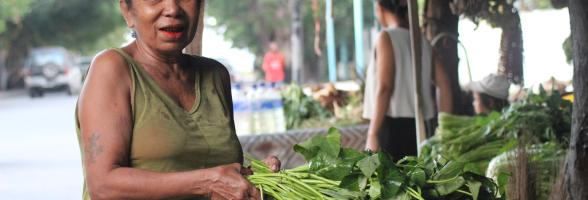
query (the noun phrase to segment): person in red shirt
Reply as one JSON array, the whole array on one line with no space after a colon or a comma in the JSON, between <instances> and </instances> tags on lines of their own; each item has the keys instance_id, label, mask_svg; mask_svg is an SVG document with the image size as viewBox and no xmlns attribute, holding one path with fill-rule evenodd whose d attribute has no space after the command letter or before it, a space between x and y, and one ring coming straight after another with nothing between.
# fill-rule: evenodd
<instances>
[{"instance_id":1,"label":"person in red shirt","mask_svg":"<svg viewBox=\"0 0 588 200\"><path fill-rule=\"evenodd\" d=\"M268 82L283 82L285 77L285 72L284 74L285 66L285 60L283 54L279 52L279 48L276 42L271 42L269 47L269 51L264 55L262 67L265 73L265 80Z\"/></svg>"}]
</instances>

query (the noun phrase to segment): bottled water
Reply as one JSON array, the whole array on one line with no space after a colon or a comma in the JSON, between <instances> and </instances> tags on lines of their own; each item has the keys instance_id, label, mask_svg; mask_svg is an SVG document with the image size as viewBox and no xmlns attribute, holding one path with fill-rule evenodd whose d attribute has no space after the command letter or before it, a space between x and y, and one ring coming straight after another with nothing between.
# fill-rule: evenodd
<instances>
[{"instance_id":1,"label":"bottled water","mask_svg":"<svg viewBox=\"0 0 588 200\"><path fill-rule=\"evenodd\" d=\"M234 119L235 127L237 135L246 135L251 134L251 111L249 103L245 93L240 84L236 84L232 86L233 111L234 113Z\"/></svg>"},{"instance_id":2,"label":"bottled water","mask_svg":"<svg viewBox=\"0 0 588 200\"><path fill-rule=\"evenodd\" d=\"M272 105L273 110L272 112L273 116L274 132L277 132L282 133L286 131L286 124L284 111L284 107L282 99L280 92L279 85L275 83L272 83L271 88L269 93L268 91L270 102L271 100L273 107Z\"/></svg>"},{"instance_id":3,"label":"bottled water","mask_svg":"<svg viewBox=\"0 0 588 200\"><path fill-rule=\"evenodd\" d=\"M261 102L259 96L259 88L257 84L253 84L251 88L248 92L247 95L247 99L249 100L251 109L251 132L254 134L259 134L262 130L260 110L261 112Z\"/></svg>"},{"instance_id":4,"label":"bottled water","mask_svg":"<svg viewBox=\"0 0 588 200\"><path fill-rule=\"evenodd\" d=\"M260 108L258 113L259 115L259 121L257 122L259 125L259 133L273 133L277 130L275 130L273 108L273 103L270 97L271 90L268 84L262 82L257 89L257 100L260 104Z\"/></svg>"}]
</instances>

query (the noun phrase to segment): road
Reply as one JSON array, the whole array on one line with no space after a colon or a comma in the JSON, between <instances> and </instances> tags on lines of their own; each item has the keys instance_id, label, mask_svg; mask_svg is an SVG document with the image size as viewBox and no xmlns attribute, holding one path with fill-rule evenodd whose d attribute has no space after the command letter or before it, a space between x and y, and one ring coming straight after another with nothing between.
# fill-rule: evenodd
<instances>
[{"instance_id":1,"label":"road","mask_svg":"<svg viewBox=\"0 0 588 200\"><path fill-rule=\"evenodd\" d=\"M83 174L81 165L80 154L74 123L75 104L77 97L68 96L64 93L54 93L46 94L44 98L31 99L23 93L15 96L5 97L0 96L0 200L34 200L39 199L58 200L81 199L81 193L83 182Z\"/></svg>"}]
</instances>

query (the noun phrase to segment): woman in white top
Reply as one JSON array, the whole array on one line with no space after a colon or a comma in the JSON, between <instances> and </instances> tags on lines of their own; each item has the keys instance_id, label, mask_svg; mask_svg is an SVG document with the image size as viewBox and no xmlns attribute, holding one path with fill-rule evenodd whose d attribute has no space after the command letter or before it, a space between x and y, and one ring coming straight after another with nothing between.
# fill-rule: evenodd
<instances>
[{"instance_id":1,"label":"woman in white top","mask_svg":"<svg viewBox=\"0 0 588 200\"><path fill-rule=\"evenodd\" d=\"M414 99L414 92L415 88L413 79L412 58L410 43L410 34L408 30L407 9L405 0L376 0L376 16L383 29L379 34L374 52L374 58L368 68L367 73L363 117L371 120L367 136L366 149L374 151L385 151L391 154L394 159L401 159L405 156L416 155L417 151L415 123ZM423 38L422 45L422 91L424 116L426 120L434 118L436 111L433 95L433 86L437 86L439 97L439 107L442 112L451 112L452 108L449 82L442 64L436 59L431 47L427 40Z\"/></svg>"}]
</instances>

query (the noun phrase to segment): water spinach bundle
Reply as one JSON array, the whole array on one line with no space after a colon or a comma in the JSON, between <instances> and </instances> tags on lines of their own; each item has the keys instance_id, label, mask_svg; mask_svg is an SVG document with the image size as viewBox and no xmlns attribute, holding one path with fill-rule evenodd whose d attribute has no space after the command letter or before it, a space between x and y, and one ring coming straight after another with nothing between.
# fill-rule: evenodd
<instances>
[{"instance_id":1,"label":"water spinach bundle","mask_svg":"<svg viewBox=\"0 0 588 200\"><path fill-rule=\"evenodd\" d=\"M247 177L264 195L264 199L290 200L319 199L335 200L352 199L364 200L395 199L416 199L420 200L429 199L479 199L483 200L500 199L500 192L498 186L489 178L470 172L464 171L465 163L456 161L441 161L427 162L415 157L407 157L395 162L389 154L383 153L362 152L352 149L341 147L340 134L337 129L331 128L327 135L318 135L305 142L294 146L294 150L305 158L306 164L296 168L273 173L261 162L250 157L247 158L251 164L254 174Z\"/></svg>"}]
</instances>

